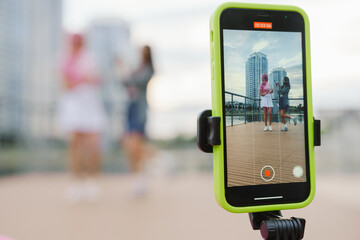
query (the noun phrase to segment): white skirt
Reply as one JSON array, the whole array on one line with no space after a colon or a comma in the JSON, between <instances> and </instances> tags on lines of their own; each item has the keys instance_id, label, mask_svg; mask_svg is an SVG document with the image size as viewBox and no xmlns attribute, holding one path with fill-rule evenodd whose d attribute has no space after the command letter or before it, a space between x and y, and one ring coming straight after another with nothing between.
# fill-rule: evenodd
<instances>
[{"instance_id":1,"label":"white skirt","mask_svg":"<svg viewBox=\"0 0 360 240\"><path fill-rule=\"evenodd\" d=\"M273 107L273 103L272 99L271 94L266 94L265 96L261 96L261 107L265 107L268 108Z\"/></svg>"},{"instance_id":2,"label":"white skirt","mask_svg":"<svg viewBox=\"0 0 360 240\"><path fill-rule=\"evenodd\" d=\"M58 114L58 124L61 130L68 133L73 132L96 133L101 133L105 125L106 120L106 116L104 108L102 104L101 99L96 86L87 85L83 84L83 85L77 87L64 93L59 103Z\"/></svg>"}]
</instances>

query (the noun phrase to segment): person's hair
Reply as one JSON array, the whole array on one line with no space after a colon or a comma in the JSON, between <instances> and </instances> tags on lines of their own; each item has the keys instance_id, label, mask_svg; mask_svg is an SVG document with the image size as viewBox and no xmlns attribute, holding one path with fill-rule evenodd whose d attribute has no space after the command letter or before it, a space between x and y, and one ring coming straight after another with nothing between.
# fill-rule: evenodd
<instances>
[{"instance_id":1,"label":"person's hair","mask_svg":"<svg viewBox=\"0 0 360 240\"><path fill-rule=\"evenodd\" d=\"M151 49L150 46L146 45L145 45L142 50L142 56L143 62L145 65L149 65L150 66L152 70L154 70L153 65L151 53Z\"/></svg>"},{"instance_id":2,"label":"person's hair","mask_svg":"<svg viewBox=\"0 0 360 240\"><path fill-rule=\"evenodd\" d=\"M284 82L282 88L285 86L288 86L290 89L291 85L290 87L290 81L288 77L284 77L283 81L284 79Z\"/></svg>"},{"instance_id":3,"label":"person's hair","mask_svg":"<svg viewBox=\"0 0 360 240\"><path fill-rule=\"evenodd\" d=\"M267 83L268 81L268 75L264 73L263 75L262 73L262 82L264 79Z\"/></svg>"}]
</instances>

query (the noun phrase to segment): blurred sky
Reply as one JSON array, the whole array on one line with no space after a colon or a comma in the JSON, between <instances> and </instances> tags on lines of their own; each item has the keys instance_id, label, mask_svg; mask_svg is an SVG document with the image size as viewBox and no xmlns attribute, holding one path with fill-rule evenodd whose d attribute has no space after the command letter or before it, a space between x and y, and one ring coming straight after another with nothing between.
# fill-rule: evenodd
<instances>
[{"instance_id":1,"label":"blurred sky","mask_svg":"<svg viewBox=\"0 0 360 240\"><path fill-rule=\"evenodd\" d=\"M150 135L158 137L170 137L180 133L191 135L195 133L197 113L202 110L211 106L210 85L209 32L209 17L216 7L225 1L209 0L189 1L191 0L173 1L157 0L149 1L141 0L129 1L107 0L97 1L75 0L64 0L64 28L71 32L84 30L93 20L108 17L118 17L130 23L134 43L138 45L148 43L153 47L154 57L157 73L150 85L148 96L152 114L149 120L149 128ZM267 3L293 5L303 8L310 18L314 112L324 109L359 109L360 103L360 83L358 67L360 54L360 29L357 25L360 21L360 1L354 0L334 1L336 0L320 1L307 0L299 1L288 1L276 0L272 1L262 1ZM251 1L255 3L261 3L261 1ZM158 122L163 122L159 128Z\"/></svg>"}]
</instances>

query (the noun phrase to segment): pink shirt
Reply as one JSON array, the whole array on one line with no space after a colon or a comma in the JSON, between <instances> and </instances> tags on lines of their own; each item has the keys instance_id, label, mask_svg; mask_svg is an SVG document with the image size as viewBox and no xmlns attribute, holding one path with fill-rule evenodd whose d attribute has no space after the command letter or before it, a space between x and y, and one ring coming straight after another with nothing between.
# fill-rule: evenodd
<instances>
[{"instance_id":1,"label":"pink shirt","mask_svg":"<svg viewBox=\"0 0 360 240\"><path fill-rule=\"evenodd\" d=\"M261 93L264 94L265 93L266 95L267 91L270 91L270 88L268 83L264 84L261 83L259 87Z\"/></svg>"},{"instance_id":2,"label":"pink shirt","mask_svg":"<svg viewBox=\"0 0 360 240\"><path fill-rule=\"evenodd\" d=\"M61 68L61 72L67 81L69 81L72 83L80 83L86 79L89 78L93 78L97 76L96 67L96 65L90 56L89 56L83 52L78 53L80 54L75 55L71 55L67 56L63 62Z\"/></svg>"}]
</instances>

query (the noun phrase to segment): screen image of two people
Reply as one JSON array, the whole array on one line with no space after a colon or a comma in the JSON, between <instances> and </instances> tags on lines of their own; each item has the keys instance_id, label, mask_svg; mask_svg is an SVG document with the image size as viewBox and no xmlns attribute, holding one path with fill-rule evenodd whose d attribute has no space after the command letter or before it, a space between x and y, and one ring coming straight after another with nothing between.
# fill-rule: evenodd
<instances>
[{"instance_id":1,"label":"screen image of two people","mask_svg":"<svg viewBox=\"0 0 360 240\"><path fill-rule=\"evenodd\" d=\"M261 99L261 106L264 112L264 125L265 123L264 131L272 131L272 110L274 106L273 101L271 95L274 91L270 87L268 81L268 74L262 74L261 81L259 88ZM288 131L286 119L290 119L293 120L295 126L297 123L296 117L292 117L286 113L289 107L289 100L288 95L291 87L290 85L290 81L288 77L284 77L282 84L275 82L278 95L279 93L279 109L282 123L284 124L283 128L280 130L284 132ZM267 115L269 115L269 127L267 124Z\"/></svg>"}]
</instances>

